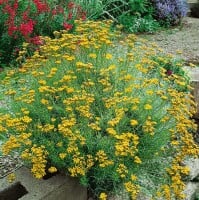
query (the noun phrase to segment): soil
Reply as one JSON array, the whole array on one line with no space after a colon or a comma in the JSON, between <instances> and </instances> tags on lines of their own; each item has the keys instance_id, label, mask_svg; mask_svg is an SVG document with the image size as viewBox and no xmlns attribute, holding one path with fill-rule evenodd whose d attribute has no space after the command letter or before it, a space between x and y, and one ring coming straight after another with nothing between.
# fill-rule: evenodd
<instances>
[{"instance_id":1,"label":"soil","mask_svg":"<svg viewBox=\"0 0 199 200\"><path fill-rule=\"evenodd\" d=\"M181 25L180 26L158 32L154 34L148 35L141 35L141 37L143 37L149 40L150 41L154 42L159 45L158 46L162 48L164 52L179 56L179 55L188 63L190 62L194 64L199 65L199 18L188 17L184 18Z\"/></svg>"}]
</instances>

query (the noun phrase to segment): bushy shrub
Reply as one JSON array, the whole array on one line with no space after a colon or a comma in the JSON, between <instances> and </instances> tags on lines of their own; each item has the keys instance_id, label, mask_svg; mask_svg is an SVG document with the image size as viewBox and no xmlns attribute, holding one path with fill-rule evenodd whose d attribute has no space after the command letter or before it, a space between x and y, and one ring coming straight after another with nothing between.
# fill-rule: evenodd
<instances>
[{"instance_id":1,"label":"bushy shrub","mask_svg":"<svg viewBox=\"0 0 199 200\"><path fill-rule=\"evenodd\" d=\"M170 26L171 25L175 25L179 24L183 17L185 17L188 11L188 5L186 1L187 0L152 0L155 10L155 15L156 19L162 23L164 25Z\"/></svg>"},{"instance_id":2,"label":"bushy shrub","mask_svg":"<svg viewBox=\"0 0 199 200\"><path fill-rule=\"evenodd\" d=\"M172 25L178 25L181 21L184 16L186 16L188 10L188 6L185 0L142 0L107 0L99 1L101 0L91 1L86 1L76 0L76 2L80 3L85 10L87 10L88 18L95 19L112 19L117 25L118 23L122 24L125 31L136 33L139 32L154 32L158 30L162 26L166 26L168 27Z\"/></svg>"},{"instance_id":3,"label":"bushy shrub","mask_svg":"<svg viewBox=\"0 0 199 200\"><path fill-rule=\"evenodd\" d=\"M159 24L158 23L153 17L153 8L151 4L148 0L108 0L98 1L100 0L92 1L80 1L76 0L87 12L87 17L93 19L109 19L113 20L116 24L122 24L125 31L136 33L141 32L153 32L157 30Z\"/></svg>"},{"instance_id":4,"label":"bushy shrub","mask_svg":"<svg viewBox=\"0 0 199 200\"><path fill-rule=\"evenodd\" d=\"M158 21L154 20L152 16L150 15L149 15L142 17L139 15L122 14L119 18L118 20L121 25L122 23L123 29L123 30L132 33L136 33L143 32L152 33L160 28Z\"/></svg>"},{"instance_id":5,"label":"bushy shrub","mask_svg":"<svg viewBox=\"0 0 199 200\"><path fill-rule=\"evenodd\" d=\"M0 64L6 66L18 56L18 53L22 46L22 42L29 42L33 43L31 51L34 51L41 43L39 36L43 35L49 36L53 36L53 31L64 29L71 30L73 26L74 19L79 18L86 18L86 13L82 10L80 6L76 4L71 1L55 1L33 0L24 1L14 0L2 0L0 3L0 16L1 14L0 23L1 26L0 31Z\"/></svg>"},{"instance_id":6,"label":"bushy shrub","mask_svg":"<svg viewBox=\"0 0 199 200\"><path fill-rule=\"evenodd\" d=\"M48 172L52 173L59 171L74 177L78 177L81 184L87 186L91 192L102 200L106 200L107 194L125 188L132 200L137 198L138 193L149 193L156 198L160 196L167 200L172 196L178 199L183 197L184 184L181 178L188 174L189 170L186 166L182 165L184 159L188 156L198 155L199 151L190 132L197 127L190 119L195 108L191 95L188 91L189 86L186 80L180 73L181 62L176 62L174 58L162 55L155 44L150 44L132 34L123 39L120 31L110 32L111 22L76 21L75 33L71 34L66 31L54 32L56 38L43 37L44 45L18 69L7 70L1 73L1 89L4 93L7 106L0 116L0 133L9 136L2 149L5 155L17 151L26 165L30 167L33 174L36 178L41 178ZM162 63L170 63L170 69L165 68L166 64L162 67ZM172 73L167 72L172 69Z\"/></svg>"}]
</instances>

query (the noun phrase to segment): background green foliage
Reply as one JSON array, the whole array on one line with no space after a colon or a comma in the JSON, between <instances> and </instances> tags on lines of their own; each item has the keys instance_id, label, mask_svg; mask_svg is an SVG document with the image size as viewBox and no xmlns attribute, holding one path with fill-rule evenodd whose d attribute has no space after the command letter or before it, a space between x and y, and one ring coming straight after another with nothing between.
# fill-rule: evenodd
<instances>
[{"instance_id":1,"label":"background green foliage","mask_svg":"<svg viewBox=\"0 0 199 200\"><path fill-rule=\"evenodd\" d=\"M63 24L64 20L73 25L74 23L74 19L79 18L83 14L90 20L94 20L109 19L113 20L116 25L121 24L123 27L123 31L134 33L138 33L143 32L152 33L160 29L160 27L168 27L181 21L182 17L186 15L187 8L184 0L168 1L164 2L156 0L82 0L72 0L74 1L66 0L50 0L46 1L49 6L51 11L55 8L61 6L65 12L52 17L52 13L48 12L37 14L37 9L31 0L25 1L19 1L19 7L16 13L17 23L21 22L23 12L28 10L28 16L37 22L34 28L34 30L29 37L48 35L47 36L53 37L53 31L64 29ZM8 35L5 23L9 16L3 12L4 5L1 3L0 6L0 16L1 14L0 23L0 63L1 67L9 65L15 59L18 54L19 49L21 49L22 43L28 39L18 34L17 37L12 37ZM70 3L78 5L72 12L74 17L68 21L67 16L69 12L68 4ZM31 51L33 51L38 47L34 47ZM13 4L14 0L8 2ZM159 3L161 4L161 8L158 7ZM2 2L6 2L8 0L3 0ZM170 15L167 15L168 11Z\"/></svg>"},{"instance_id":2,"label":"background green foliage","mask_svg":"<svg viewBox=\"0 0 199 200\"><path fill-rule=\"evenodd\" d=\"M138 32L153 32L157 30L159 26L158 22L153 18L153 14L154 10L151 4L148 0L102 0L90 1L85 0L81 1L82 0L76 0L87 12L87 17L91 19L103 19L107 18L112 19L115 23L124 25L123 26L125 31L137 33Z\"/></svg>"}]
</instances>

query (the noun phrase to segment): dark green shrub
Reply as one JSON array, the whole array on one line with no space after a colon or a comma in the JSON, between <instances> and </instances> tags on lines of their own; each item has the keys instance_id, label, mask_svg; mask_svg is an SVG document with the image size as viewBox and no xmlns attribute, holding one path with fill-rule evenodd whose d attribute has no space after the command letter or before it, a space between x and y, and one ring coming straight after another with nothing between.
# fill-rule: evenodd
<instances>
[{"instance_id":1,"label":"dark green shrub","mask_svg":"<svg viewBox=\"0 0 199 200\"><path fill-rule=\"evenodd\" d=\"M98 1L100 0L93 1L83 0L85 1L76 0L77 3L80 4L87 13L87 18L96 19L112 19L115 23L116 24L122 24L124 28L125 31L137 33L135 32L153 32L157 29L159 25L158 23L153 17L154 10L151 4L148 0L106 0Z\"/></svg>"},{"instance_id":2,"label":"dark green shrub","mask_svg":"<svg viewBox=\"0 0 199 200\"><path fill-rule=\"evenodd\" d=\"M142 17L139 15L131 15L127 13L128 14L124 14L119 17L119 21L123 26L125 31L130 32L136 33L139 32L149 32L151 33L155 31L160 27L158 22L157 21L153 19L151 15L149 15Z\"/></svg>"},{"instance_id":3,"label":"dark green shrub","mask_svg":"<svg viewBox=\"0 0 199 200\"><path fill-rule=\"evenodd\" d=\"M81 0L76 0L76 2L81 4L81 5L87 12L87 17L91 19L112 19L115 23L119 23L123 25L125 31L137 33L135 32L153 32L157 30L161 26L166 26L168 27L172 25L176 25L180 23L183 17L186 16L188 10L188 6L185 0L125 0L105 0L99 1L101 0L91 1L87 0L79 1Z\"/></svg>"}]
</instances>

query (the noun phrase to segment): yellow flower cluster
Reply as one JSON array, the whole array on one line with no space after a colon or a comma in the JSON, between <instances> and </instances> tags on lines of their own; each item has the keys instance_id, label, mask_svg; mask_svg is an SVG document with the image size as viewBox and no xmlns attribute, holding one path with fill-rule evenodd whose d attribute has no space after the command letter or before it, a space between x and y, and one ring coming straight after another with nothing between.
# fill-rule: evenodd
<instances>
[{"instance_id":1,"label":"yellow flower cluster","mask_svg":"<svg viewBox=\"0 0 199 200\"><path fill-rule=\"evenodd\" d=\"M107 199L107 194L103 191L110 191L109 182L113 187L120 187L121 182L132 198L136 199L139 192L147 190L141 179L143 170L156 177L161 177L162 182L153 181L159 189L157 194L169 200L172 196L182 199L184 186L181 176L188 174L188 169L180 165L187 156L197 156L199 152L198 146L194 142L191 132L197 128L191 119L195 109L193 98L189 93L190 88L185 78L175 72L169 76L164 66L168 64L180 68L180 63L174 64L171 56L161 56L161 50L156 48L156 44L150 44L134 35L129 35L124 38L119 31L110 32L111 21L97 22L85 21L87 22L76 21L76 29L74 34L70 34L66 31L55 32L55 39L43 37L44 45L29 58L18 69L5 71L5 77L0 81L2 89L8 103L6 113L0 114L0 134L8 135L8 139L4 144L2 149L5 155L18 150L22 159L32 166L31 170L36 178L42 178L47 172L54 173L60 169L74 177L79 177L86 185L98 187L96 192L101 200ZM155 166L148 165L154 157L162 161L159 165L165 163L167 170L163 167L159 170L154 170ZM18 60L24 57L26 44ZM172 156L172 160L166 158ZM95 180L98 183L92 184Z\"/></svg>"},{"instance_id":2,"label":"yellow flower cluster","mask_svg":"<svg viewBox=\"0 0 199 200\"><path fill-rule=\"evenodd\" d=\"M137 150L137 146L139 143L139 139L138 135L134 134L127 132L129 133L121 133L120 135L116 135L115 137L117 140L117 142L115 144L115 155L118 156L126 156L131 155L129 156L134 157L135 153L139 150Z\"/></svg>"},{"instance_id":3,"label":"yellow flower cluster","mask_svg":"<svg viewBox=\"0 0 199 200\"><path fill-rule=\"evenodd\" d=\"M103 168L107 166L112 165L114 164L112 160L109 160L106 154L103 150L99 150L96 154L96 161L100 162L99 163L99 166Z\"/></svg>"},{"instance_id":4,"label":"yellow flower cluster","mask_svg":"<svg viewBox=\"0 0 199 200\"><path fill-rule=\"evenodd\" d=\"M148 116L148 117L144 124L143 125L143 129L144 133L148 133L148 134L152 135L156 134L154 133L155 129L155 124L156 126L157 122L151 120L151 116Z\"/></svg>"},{"instance_id":5,"label":"yellow flower cluster","mask_svg":"<svg viewBox=\"0 0 199 200\"><path fill-rule=\"evenodd\" d=\"M106 193L100 193L99 199L102 200L107 200L107 196Z\"/></svg>"},{"instance_id":6,"label":"yellow flower cluster","mask_svg":"<svg viewBox=\"0 0 199 200\"><path fill-rule=\"evenodd\" d=\"M128 173L128 169L127 168L124 164L119 164L119 165L116 171L118 172L121 178L125 178Z\"/></svg>"},{"instance_id":7,"label":"yellow flower cluster","mask_svg":"<svg viewBox=\"0 0 199 200\"><path fill-rule=\"evenodd\" d=\"M46 173L46 167L47 159L46 161L47 151L46 153L45 148L44 146L38 147L35 145L31 148L31 157L28 159L32 158L31 159L32 166L31 171L35 177L39 179L43 177Z\"/></svg>"},{"instance_id":8,"label":"yellow flower cluster","mask_svg":"<svg viewBox=\"0 0 199 200\"><path fill-rule=\"evenodd\" d=\"M126 189L130 194L132 200L136 200L140 190L140 187L135 184L131 181L127 181L129 182L124 183L124 185Z\"/></svg>"},{"instance_id":9,"label":"yellow flower cluster","mask_svg":"<svg viewBox=\"0 0 199 200\"><path fill-rule=\"evenodd\" d=\"M14 173L10 173L7 177L8 182L11 183L16 179L16 175Z\"/></svg>"}]
</instances>

